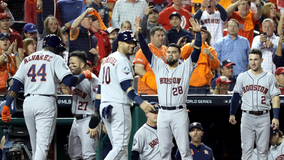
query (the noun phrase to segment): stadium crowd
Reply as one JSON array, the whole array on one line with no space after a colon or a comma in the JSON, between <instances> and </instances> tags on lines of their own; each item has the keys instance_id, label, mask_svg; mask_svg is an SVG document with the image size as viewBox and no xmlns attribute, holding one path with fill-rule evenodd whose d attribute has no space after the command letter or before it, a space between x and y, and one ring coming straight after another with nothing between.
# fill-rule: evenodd
<instances>
[{"instance_id":1,"label":"stadium crowd","mask_svg":"<svg viewBox=\"0 0 284 160\"><path fill-rule=\"evenodd\" d=\"M191 76L188 94L231 94L239 74L249 69L249 51L254 48L261 50L263 61L260 66L266 71L275 75L281 94L284 94L284 36L283 32L284 6L284 0L160 0L52 0L25 0L24 7L24 15L23 20L27 23L19 30L14 29L14 24L18 23L14 18L15 14L9 10L8 2L4 0L0 5L0 93L4 94L7 89L6 81L15 74L21 63L22 59L34 53L43 49L44 38L48 35L54 34L61 39L66 50L59 53L68 66L70 62L70 53L76 51L84 51L88 59L86 67L98 77L105 58L117 51L119 38L118 34L127 30L132 30L138 40L138 33L136 33L135 19L139 16L142 20L141 25L142 34L151 51L166 63L167 45L173 43L181 47L181 54L180 64L190 57L195 47L196 35L190 22L190 18L196 19L201 27L201 37L202 41L201 50L196 67ZM128 58L132 64L137 80L137 91L139 95L157 95L157 87L155 75L141 49L139 43L135 43L135 48ZM72 88L66 86L62 83L58 83L58 94L72 94ZM200 123L196 131L202 136L202 127Z\"/></svg>"}]
</instances>

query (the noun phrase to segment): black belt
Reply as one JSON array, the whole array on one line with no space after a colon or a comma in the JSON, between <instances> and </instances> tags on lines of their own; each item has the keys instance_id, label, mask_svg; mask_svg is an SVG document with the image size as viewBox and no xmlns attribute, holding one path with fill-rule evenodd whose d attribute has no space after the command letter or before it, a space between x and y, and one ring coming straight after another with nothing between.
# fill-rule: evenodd
<instances>
[{"instance_id":1,"label":"black belt","mask_svg":"<svg viewBox=\"0 0 284 160\"><path fill-rule=\"evenodd\" d=\"M267 111L269 110L261 111L249 111L243 110L243 112L255 115L262 115L269 112Z\"/></svg>"},{"instance_id":2,"label":"black belt","mask_svg":"<svg viewBox=\"0 0 284 160\"><path fill-rule=\"evenodd\" d=\"M27 94L26 97L31 96L40 96L51 97L55 97L53 95L49 95L41 94Z\"/></svg>"},{"instance_id":3,"label":"black belt","mask_svg":"<svg viewBox=\"0 0 284 160\"><path fill-rule=\"evenodd\" d=\"M83 119L91 116L92 115L80 114L75 114L74 116L76 119L77 120Z\"/></svg>"},{"instance_id":4,"label":"black belt","mask_svg":"<svg viewBox=\"0 0 284 160\"><path fill-rule=\"evenodd\" d=\"M183 109L184 108L183 105L179 105L181 106L168 106L170 107L165 106L161 106L158 108L161 108L165 110L172 110Z\"/></svg>"}]
</instances>

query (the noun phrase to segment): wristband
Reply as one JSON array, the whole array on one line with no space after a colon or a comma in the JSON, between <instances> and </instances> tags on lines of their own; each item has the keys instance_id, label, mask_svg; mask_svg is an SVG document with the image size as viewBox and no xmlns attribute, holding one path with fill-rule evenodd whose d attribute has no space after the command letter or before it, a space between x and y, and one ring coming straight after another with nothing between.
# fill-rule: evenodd
<instances>
[{"instance_id":1,"label":"wristband","mask_svg":"<svg viewBox=\"0 0 284 160\"><path fill-rule=\"evenodd\" d=\"M279 116L280 108L273 108L273 118L274 118L279 120Z\"/></svg>"},{"instance_id":2,"label":"wristband","mask_svg":"<svg viewBox=\"0 0 284 160\"><path fill-rule=\"evenodd\" d=\"M132 89L132 90L128 92L128 97L136 102L140 105L143 103L143 99L137 94L136 90Z\"/></svg>"},{"instance_id":3,"label":"wristband","mask_svg":"<svg viewBox=\"0 0 284 160\"><path fill-rule=\"evenodd\" d=\"M99 107L100 107L101 101L100 99L95 99L95 106L94 104L95 108L95 111L98 111Z\"/></svg>"}]
</instances>

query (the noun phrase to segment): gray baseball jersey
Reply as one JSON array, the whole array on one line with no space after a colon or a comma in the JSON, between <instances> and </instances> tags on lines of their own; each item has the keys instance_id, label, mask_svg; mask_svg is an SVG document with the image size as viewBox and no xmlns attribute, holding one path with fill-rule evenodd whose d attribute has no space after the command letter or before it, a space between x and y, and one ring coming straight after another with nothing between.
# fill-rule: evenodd
<instances>
[{"instance_id":1,"label":"gray baseball jersey","mask_svg":"<svg viewBox=\"0 0 284 160\"><path fill-rule=\"evenodd\" d=\"M39 94L52 95L56 96L57 90L58 78L61 82L66 75L72 74L71 72L62 58L62 57L51 52L42 50L34 53L28 57L24 58L19 68L14 77L14 78L18 80L24 84L25 93L25 97L28 94Z\"/></svg>"},{"instance_id":2,"label":"gray baseball jersey","mask_svg":"<svg viewBox=\"0 0 284 160\"><path fill-rule=\"evenodd\" d=\"M159 142L157 134L157 130L151 127L145 123L135 134L133 140L133 142L132 151L136 151L140 153L139 154L140 160L160 160L161 158L159 148Z\"/></svg>"},{"instance_id":3,"label":"gray baseball jersey","mask_svg":"<svg viewBox=\"0 0 284 160\"><path fill-rule=\"evenodd\" d=\"M170 69L168 65L164 63L165 62L153 54L152 57L152 61L150 65L151 69L152 68L156 78L158 94L159 104L162 106L175 106L184 105L186 104L187 94L188 91L190 78L192 73L193 73L194 67L192 64L191 58L189 58L175 68L174 69Z\"/></svg>"},{"instance_id":4,"label":"gray baseball jersey","mask_svg":"<svg viewBox=\"0 0 284 160\"><path fill-rule=\"evenodd\" d=\"M284 142L283 142L279 145L277 145L271 146L268 154L268 160L277 160L275 159L279 157L279 160L281 160L280 157L284 158Z\"/></svg>"},{"instance_id":5,"label":"gray baseball jersey","mask_svg":"<svg viewBox=\"0 0 284 160\"><path fill-rule=\"evenodd\" d=\"M92 115L93 113L93 103L96 97L98 84L98 79L96 75L94 74L92 74L92 79L85 79L79 83L76 87L72 87L72 94L73 98L72 107L72 113L75 114L83 114Z\"/></svg>"},{"instance_id":6,"label":"gray baseball jersey","mask_svg":"<svg viewBox=\"0 0 284 160\"><path fill-rule=\"evenodd\" d=\"M106 58L101 65L101 68L99 76L99 83L101 86L101 102L112 102L126 104L133 104L133 102L122 89L120 85L121 82L127 80L132 80L133 82L134 71L131 64L125 55L117 51L113 53Z\"/></svg>"},{"instance_id":7,"label":"gray baseball jersey","mask_svg":"<svg viewBox=\"0 0 284 160\"><path fill-rule=\"evenodd\" d=\"M216 11L212 14L210 14L205 10L202 14L201 18L199 22L201 25L207 27L207 30L210 32L211 36L212 37L210 43L212 47L217 41L219 39L223 38L223 27L225 23L226 22L222 21L220 12L218 11Z\"/></svg>"},{"instance_id":8,"label":"gray baseball jersey","mask_svg":"<svg viewBox=\"0 0 284 160\"><path fill-rule=\"evenodd\" d=\"M242 97L242 103L241 108L242 110L253 111L257 111L270 110L271 108L270 102L272 97L282 94L277 86L277 82L275 76L270 73L263 71L260 75L256 76L252 74L251 70L248 70L248 71L241 73L237 78L236 84L233 91L239 93Z\"/></svg>"}]
</instances>

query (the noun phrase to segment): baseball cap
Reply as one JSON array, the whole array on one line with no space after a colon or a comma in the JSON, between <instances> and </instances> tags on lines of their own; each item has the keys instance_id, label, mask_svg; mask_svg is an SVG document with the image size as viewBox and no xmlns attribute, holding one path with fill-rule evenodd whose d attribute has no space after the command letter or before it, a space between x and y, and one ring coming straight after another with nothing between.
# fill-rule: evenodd
<instances>
[{"instance_id":1,"label":"baseball cap","mask_svg":"<svg viewBox=\"0 0 284 160\"><path fill-rule=\"evenodd\" d=\"M201 3L195 3L194 7L201 7Z\"/></svg>"},{"instance_id":2,"label":"baseball cap","mask_svg":"<svg viewBox=\"0 0 284 160\"><path fill-rule=\"evenodd\" d=\"M37 32L37 30L36 26L32 23L27 23L24 27L24 31L26 31L30 33L35 32Z\"/></svg>"},{"instance_id":3,"label":"baseball cap","mask_svg":"<svg viewBox=\"0 0 284 160\"><path fill-rule=\"evenodd\" d=\"M8 19L12 18L5 12L4 12L0 14L0 20L4 18L10 18Z\"/></svg>"},{"instance_id":4,"label":"baseball cap","mask_svg":"<svg viewBox=\"0 0 284 160\"><path fill-rule=\"evenodd\" d=\"M154 11L158 13L159 13L158 8L159 7L155 6L152 11Z\"/></svg>"},{"instance_id":5,"label":"baseball cap","mask_svg":"<svg viewBox=\"0 0 284 160\"><path fill-rule=\"evenodd\" d=\"M275 75L280 75L278 74L284 73L284 67L278 67L275 72Z\"/></svg>"},{"instance_id":6,"label":"baseball cap","mask_svg":"<svg viewBox=\"0 0 284 160\"><path fill-rule=\"evenodd\" d=\"M201 31L208 33L210 32L208 31L206 26L201 26Z\"/></svg>"},{"instance_id":7,"label":"baseball cap","mask_svg":"<svg viewBox=\"0 0 284 160\"><path fill-rule=\"evenodd\" d=\"M4 39L5 38L11 39L10 38L10 37L8 33L2 32L4 33L0 33L0 40Z\"/></svg>"},{"instance_id":8,"label":"baseball cap","mask_svg":"<svg viewBox=\"0 0 284 160\"><path fill-rule=\"evenodd\" d=\"M154 106L155 110L152 110L149 112L154 113L159 110L159 106L161 106L156 102L150 102L150 104Z\"/></svg>"},{"instance_id":9,"label":"baseball cap","mask_svg":"<svg viewBox=\"0 0 284 160\"><path fill-rule=\"evenodd\" d=\"M181 19L181 16L179 12L172 12L170 16L169 17L170 20L172 16L176 16Z\"/></svg>"},{"instance_id":10,"label":"baseball cap","mask_svg":"<svg viewBox=\"0 0 284 160\"><path fill-rule=\"evenodd\" d=\"M226 66L227 67L231 65L235 65L235 63L233 63L228 59L224 60L221 62L221 67Z\"/></svg>"},{"instance_id":11,"label":"baseball cap","mask_svg":"<svg viewBox=\"0 0 284 160\"><path fill-rule=\"evenodd\" d=\"M217 78L219 79L216 80L216 85L218 85L220 83L229 84L227 83L232 83L232 81L231 81L225 76L221 76Z\"/></svg>"},{"instance_id":12,"label":"baseball cap","mask_svg":"<svg viewBox=\"0 0 284 160\"><path fill-rule=\"evenodd\" d=\"M137 41L134 36L133 32L129 30L126 30L118 34L117 39L119 41L125 42L129 42L133 41L136 42Z\"/></svg>"},{"instance_id":13,"label":"baseball cap","mask_svg":"<svg viewBox=\"0 0 284 160\"><path fill-rule=\"evenodd\" d=\"M120 29L119 28L109 27L108 26L107 31L109 34L113 32L115 30L117 30L118 33Z\"/></svg>"},{"instance_id":14,"label":"baseball cap","mask_svg":"<svg viewBox=\"0 0 284 160\"><path fill-rule=\"evenodd\" d=\"M84 17L92 17L93 21L97 20L97 19L94 15L90 14L88 14Z\"/></svg>"},{"instance_id":15,"label":"baseball cap","mask_svg":"<svg viewBox=\"0 0 284 160\"><path fill-rule=\"evenodd\" d=\"M87 61L87 65L89 65L92 69L92 64L88 59Z\"/></svg>"},{"instance_id":16,"label":"baseball cap","mask_svg":"<svg viewBox=\"0 0 284 160\"><path fill-rule=\"evenodd\" d=\"M189 130L190 132L192 128L198 128L202 131L203 131L203 127L202 127L201 123L197 122L194 122L189 125Z\"/></svg>"},{"instance_id":17,"label":"baseball cap","mask_svg":"<svg viewBox=\"0 0 284 160\"><path fill-rule=\"evenodd\" d=\"M62 52L66 50L64 46L63 45L61 38L57 36L54 34L51 34L47 35L44 39L43 43L43 47L50 46L48 47L52 47L58 52Z\"/></svg>"},{"instance_id":18,"label":"baseball cap","mask_svg":"<svg viewBox=\"0 0 284 160\"><path fill-rule=\"evenodd\" d=\"M271 126L273 125L270 125L270 138L278 132L279 132L279 128L278 128L274 130L273 129L275 125Z\"/></svg>"}]
</instances>

